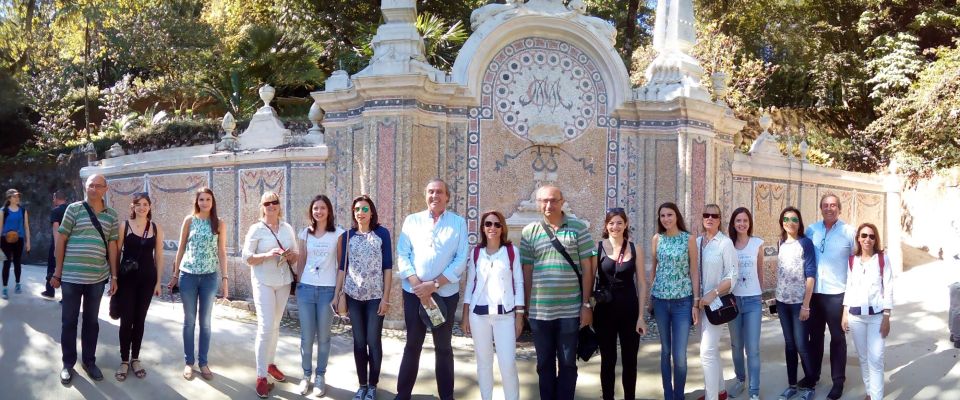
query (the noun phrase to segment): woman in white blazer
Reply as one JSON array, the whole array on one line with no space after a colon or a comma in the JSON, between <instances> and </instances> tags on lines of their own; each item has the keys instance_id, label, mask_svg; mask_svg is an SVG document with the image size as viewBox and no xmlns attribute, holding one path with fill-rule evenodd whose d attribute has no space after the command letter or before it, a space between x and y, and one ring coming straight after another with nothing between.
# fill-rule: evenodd
<instances>
[{"instance_id":1,"label":"woman in white blazer","mask_svg":"<svg viewBox=\"0 0 960 400\"><path fill-rule=\"evenodd\" d=\"M890 330L890 317L893 305L892 292L892 271L889 258L884 254L878 229L873 223L863 223L857 230L855 252L849 259L848 264L849 269L843 303L844 311L842 318L843 329L852 333L853 341L858 352L862 375L867 394L866 399L881 400L884 395L884 352L885 340Z\"/></svg>"},{"instance_id":2,"label":"woman in white blazer","mask_svg":"<svg viewBox=\"0 0 960 400\"><path fill-rule=\"evenodd\" d=\"M515 344L523 326L524 307L523 276L518 251L508 239L508 231L503 214L497 211L486 211L481 217L482 224L480 242L471 252L468 264L468 279L464 294L464 301L461 328L465 334L472 335L477 361L478 382L482 400L491 400L493 388L493 364L494 342L503 384L504 398L508 400L519 400L519 381L515 360Z\"/></svg>"}]
</instances>

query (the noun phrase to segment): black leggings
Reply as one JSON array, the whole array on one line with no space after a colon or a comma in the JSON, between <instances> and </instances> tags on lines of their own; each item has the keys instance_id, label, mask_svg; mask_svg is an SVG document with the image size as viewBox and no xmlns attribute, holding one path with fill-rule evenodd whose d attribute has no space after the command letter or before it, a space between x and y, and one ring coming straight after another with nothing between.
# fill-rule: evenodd
<instances>
[{"instance_id":1,"label":"black leggings","mask_svg":"<svg viewBox=\"0 0 960 400\"><path fill-rule=\"evenodd\" d=\"M144 332L144 324L153 295L157 279L157 272L154 266L141 266L138 270L118 278L118 292L114 295L121 296L121 312L119 332L121 359L125 362L129 361L132 353L132 358L138 359Z\"/></svg>"},{"instance_id":2,"label":"black leggings","mask_svg":"<svg viewBox=\"0 0 960 400\"><path fill-rule=\"evenodd\" d=\"M7 243L4 238L0 238L0 247L7 259L3 261L2 280L4 288L8 284L11 261L14 265L15 281L16 283L20 283L21 273L21 260L24 247L24 241L21 237L16 243Z\"/></svg>"},{"instance_id":3,"label":"black leggings","mask_svg":"<svg viewBox=\"0 0 960 400\"><path fill-rule=\"evenodd\" d=\"M603 399L614 399L616 378L615 373L617 361L617 342L618 336L620 341L622 372L622 384L625 400L634 400L637 375L637 360L640 338L636 331L636 325L639 314L638 299L635 290L631 287L627 290L616 290L612 303L598 304L595 312L593 325L598 336L599 346L601 357L601 390Z\"/></svg>"}]
</instances>

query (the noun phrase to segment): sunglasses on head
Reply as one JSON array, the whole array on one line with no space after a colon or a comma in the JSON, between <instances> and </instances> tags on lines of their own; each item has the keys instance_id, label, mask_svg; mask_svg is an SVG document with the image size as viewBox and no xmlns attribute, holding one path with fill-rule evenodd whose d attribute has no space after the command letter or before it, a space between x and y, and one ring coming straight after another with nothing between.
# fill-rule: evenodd
<instances>
[{"instance_id":1,"label":"sunglasses on head","mask_svg":"<svg viewBox=\"0 0 960 400\"><path fill-rule=\"evenodd\" d=\"M862 233L861 232L859 236L861 239L865 239L869 238L871 240L876 240L876 235L874 234Z\"/></svg>"},{"instance_id":2,"label":"sunglasses on head","mask_svg":"<svg viewBox=\"0 0 960 400\"><path fill-rule=\"evenodd\" d=\"M797 217L783 217L782 222L784 223L791 222L795 223L799 223L799 218Z\"/></svg>"},{"instance_id":3,"label":"sunglasses on head","mask_svg":"<svg viewBox=\"0 0 960 400\"><path fill-rule=\"evenodd\" d=\"M274 200L272 201L268 201L261 204L264 206L277 206L281 203L280 202L279 200Z\"/></svg>"},{"instance_id":4,"label":"sunglasses on head","mask_svg":"<svg viewBox=\"0 0 960 400\"><path fill-rule=\"evenodd\" d=\"M624 213L625 211L625 209L621 207L613 207L607 209L607 213Z\"/></svg>"},{"instance_id":5,"label":"sunglasses on head","mask_svg":"<svg viewBox=\"0 0 960 400\"><path fill-rule=\"evenodd\" d=\"M720 219L720 214L718 213L702 213L702 217L705 219Z\"/></svg>"},{"instance_id":6,"label":"sunglasses on head","mask_svg":"<svg viewBox=\"0 0 960 400\"><path fill-rule=\"evenodd\" d=\"M358 207L354 207L354 212L363 212L365 213L370 212L370 208L367 206L356 206Z\"/></svg>"},{"instance_id":7,"label":"sunglasses on head","mask_svg":"<svg viewBox=\"0 0 960 400\"><path fill-rule=\"evenodd\" d=\"M490 221L484 221L483 226L487 228L494 227L500 229L498 228L502 228L502 224L500 222Z\"/></svg>"}]
</instances>

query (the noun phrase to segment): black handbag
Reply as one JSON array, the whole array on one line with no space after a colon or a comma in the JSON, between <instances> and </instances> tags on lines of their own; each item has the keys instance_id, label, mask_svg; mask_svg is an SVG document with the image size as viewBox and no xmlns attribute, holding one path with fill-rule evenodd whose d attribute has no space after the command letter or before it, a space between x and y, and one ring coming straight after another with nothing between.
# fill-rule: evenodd
<instances>
[{"instance_id":1,"label":"black handbag","mask_svg":"<svg viewBox=\"0 0 960 400\"><path fill-rule=\"evenodd\" d=\"M588 360L599 351L599 343L597 335L590 326L585 326L579 329L578 338L578 343L577 354L580 359L584 361L590 361ZM554 233L544 222L541 222L541 227L548 235L554 248L563 256L577 276L578 282L581 286L582 291L582 277L581 273L573 261L571 256L567 252Z\"/></svg>"},{"instance_id":2,"label":"black handbag","mask_svg":"<svg viewBox=\"0 0 960 400\"><path fill-rule=\"evenodd\" d=\"M600 265L599 258L597 263L598 273L603 273L607 278L607 284L601 284L598 276L596 280L595 288L592 296L596 304L605 304L614 301L613 286L622 282L617 277L617 270L621 267L627 243L624 243L620 250L614 270L614 274L612 275L607 274ZM598 258L600 257L599 254L603 253L603 245L602 242L598 245Z\"/></svg>"},{"instance_id":3,"label":"black handbag","mask_svg":"<svg viewBox=\"0 0 960 400\"><path fill-rule=\"evenodd\" d=\"M736 318L739 313L735 298L732 292L718 297L723 305L715 310L711 310L709 306L704 307L704 309L708 322L714 325L721 325L731 321ZM701 238L700 253L698 259L700 266L699 270L701 278L700 281L703 285L703 251L705 238Z\"/></svg>"},{"instance_id":4,"label":"black handbag","mask_svg":"<svg viewBox=\"0 0 960 400\"><path fill-rule=\"evenodd\" d=\"M149 229L152 223L146 224L145 229L140 239L140 247L135 258L130 258L126 257L122 258L119 267L119 275L126 275L139 269L139 265L138 260L142 252L143 245L146 243L146 237L149 233ZM130 227L129 221L124 222L129 230Z\"/></svg>"}]
</instances>

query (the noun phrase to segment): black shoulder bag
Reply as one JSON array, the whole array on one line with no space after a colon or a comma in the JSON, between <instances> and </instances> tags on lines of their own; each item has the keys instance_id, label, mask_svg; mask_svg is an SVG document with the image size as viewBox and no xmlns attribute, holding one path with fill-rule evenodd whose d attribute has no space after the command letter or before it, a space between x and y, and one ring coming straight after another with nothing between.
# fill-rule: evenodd
<instances>
[{"instance_id":1,"label":"black shoulder bag","mask_svg":"<svg viewBox=\"0 0 960 400\"><path fill-rule=\"evenodd\" d=\"M627 246L627 243L624 243L621 248L614 269L614 274L612 275L606 273L601 266L600 255L602 251L605 255L603 248L603 242L600 242L598 246L598 260L597 265L598 271L597 282L593 294L596 304L603 304L613 302L613 286L621 282L617 277L617 270L621 267ZM605 274L603 275L607 277L607 284L600 284L599 277L599 273Z\"/></svg>"},{"instance_id":2,"label":"black shoulder bag","mask_svg":"<svg viewBox=\"0 0 960 400\"><path fill-rule=\"evenodd\" d=\"M139 263L138 261L142 253L143 247L146 242L146 236L148 235L150 227L153 223L147 223L143 234L140 238L140 245L136 257L132 258L126 257L122 257L119 267L119 275L122 276L126 275L139 269ZM129 221L124 221L128 229L130 228ZM125 238L121 239L125 242Z\"/></svg>"},{"instance_id":3,"label":"black shoulder bag","mask_svg":"<svg viewBox=\"0 0 960 400\"><path fill-rule=\"evenodd\" d=\"M285 262L287 265L292 277L292 280L290 290L290 296L295 295L298 282L297 276L289 262L286 262L285 257L287 250L282 244L279 239L276 233L264 222L262 222L264 226L268 229L275 239L277 243L279 248L284 251L284 255L281 256L281 260ZM282 226L278 224L278 227Z\"/></svg>"},{"instance_id":4,"label":"black shoulder bag","mask_svg":"<svg viewBox=\"0 0 960 400\"><path fill-rule=\"evenodd\" d=\"M731 321L736 318L739 312L736 303L735 297L732 292L718 297L722 304L720 308L712 311L708 304L704 309L706 315L709 322L714 325L721 325ZM700 276L700 284L702 289L703 283L703 251L705 246L706 238L701 236L701 245L698 246L700 251L698 259Z\"/></svg>"},{"instance_id":5,"label":"black shoulder bag","mask_svg":"<svg viewBox=\"0 0 960 400\"><path fill-rule=\"evenodd\" d=\"M578 336L578 344L577 353L578 357L584 361L588 361L599 349L599 342L596 334L590 325L580 328ZM578 284L582 291L582 275L571 257L554 233L546 223L541 221L541 227L550 237L552 246L563 256L577 276Z\"/></svg>"}]
</instances>

